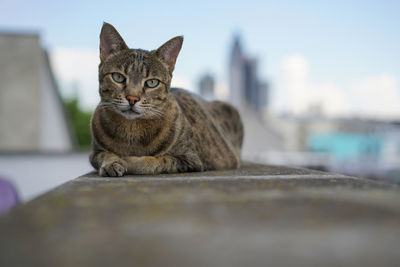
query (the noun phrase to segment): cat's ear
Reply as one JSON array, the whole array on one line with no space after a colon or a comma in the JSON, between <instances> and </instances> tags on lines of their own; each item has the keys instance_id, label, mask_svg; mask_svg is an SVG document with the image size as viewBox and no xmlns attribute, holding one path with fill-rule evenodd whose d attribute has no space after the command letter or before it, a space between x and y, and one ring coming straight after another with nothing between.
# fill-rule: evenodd
<instances>
[{"instance_id":1,"label":"cat's ear","mask_svg":"<svg viewBox=\"0 0 400 267\"><path fill-rule=\"evenodd\" d=\"M164 63L166 64L171 75L173 72L176 60L179 53L181 49L183 41L183 36L177 36L168 41L159 48L156 50L156 54L159 59Z\"/></svg>"},{"instance_id":2,"label":"cat's ear","mask_svg":"<svg viewBox=\"0 0 400 267\"><path fill-rule=\"evenodd\" d=\"M111 54L124 49L129 49L122 38L118 32L111 24L104 22L101 30L100 37L100 58L102 62Z\"/></svg>"}]
</instances>

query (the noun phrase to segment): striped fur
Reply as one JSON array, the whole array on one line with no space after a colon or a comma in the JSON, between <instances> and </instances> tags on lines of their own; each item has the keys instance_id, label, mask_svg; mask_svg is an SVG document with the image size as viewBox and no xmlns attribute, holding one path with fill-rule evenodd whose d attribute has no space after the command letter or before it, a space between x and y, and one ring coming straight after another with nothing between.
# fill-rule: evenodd
<instances>
[{"instance_id":1,"label":"striped fur","mask_svg":"<svg viewBox=\"0 0 400 267\"><path fill-rule=\"evenodd\" d=\"M92 166L98 170L101 176L121 176L125 174L155 174L237 168L240 164L240 152L243 136L243 128L240 116L236 109L227 103L216 101L207 103L198 96L181 89L170 89L173 68L183 40L183 37L175 37L156 50L150 51L138 49L129 49L113 26L105 23L102 28L100 50L101 62L99 66L99 91L101 100L92 117L91 128L93 143L90 159ZM160 81L159 85L154 88L147 88L145 81L151 79L156 79ZM118 83L112 77L113 73L119 73L126 78L124 83ZM141 101L129 106L128 95L137 97Z\"/></svg>"}]
</instances>

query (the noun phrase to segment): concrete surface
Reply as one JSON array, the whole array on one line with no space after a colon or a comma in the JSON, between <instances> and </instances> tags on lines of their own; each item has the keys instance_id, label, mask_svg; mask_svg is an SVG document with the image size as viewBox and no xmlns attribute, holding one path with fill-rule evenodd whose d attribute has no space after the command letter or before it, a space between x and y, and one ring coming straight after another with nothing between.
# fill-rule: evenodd
<instances>
[{"instance_id":1,"label":"concrete surface","mask_svg":"<svg viewBox=\"0 0 400 267\"><path fill-rule=\"evenodd\" d=\"M0 218L0 266L400 266L400 191L398 186L322 172L260 165L246 163L240 170L153 176L132 176L121 178L101 178L92 173L71 181L11 211Z\"/></svg>"}]
</instances>

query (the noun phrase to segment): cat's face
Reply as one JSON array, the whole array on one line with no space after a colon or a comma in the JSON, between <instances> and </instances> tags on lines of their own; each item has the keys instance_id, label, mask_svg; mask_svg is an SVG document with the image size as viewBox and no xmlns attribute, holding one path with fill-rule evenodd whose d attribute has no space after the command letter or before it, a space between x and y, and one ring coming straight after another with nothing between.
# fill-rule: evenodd
<instances>
[{"instance_id":1,"label":"cat's face","mask_svg":"<svg viewBox=\"0 0 400 267\"><path fill-rule=\"evenodd\" d=\"M141 117L162 117L169 93L169 89L175 62L181 47L183 41L182 37L175 37L156 50L152 51L147 51L139 49L129 49L112 25L104 23L100 37L100 54L101 62L99 68L99 77L101 102L100 106L106 109L115 111L128 119L135 119Z\"/></svg>"},{"instance_id":2,"label":"cat's face","mask_svg":"<svg viewBox=\"0 0 400 267\"><path fill-rule=\"evenodd\" d=\"M168 94L171 78L166 67L155 57L154 53L141 50L123 50L108 58L99 69L100 71L100 93L102 105L113 109L129 119L133 119L144 116L160 116Z\"/></svg>"}]
</instances>

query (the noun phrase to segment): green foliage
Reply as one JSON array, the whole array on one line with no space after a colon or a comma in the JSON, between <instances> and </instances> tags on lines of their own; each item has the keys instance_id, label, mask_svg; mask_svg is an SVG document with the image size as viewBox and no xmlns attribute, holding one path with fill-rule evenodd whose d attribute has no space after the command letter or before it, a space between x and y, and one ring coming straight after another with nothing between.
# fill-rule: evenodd
<instances>
[{"instance_id":1,"label":"green foliage","mask_svg":"<svg viewBox=\"0 0 400 267\"><path fill-rule=\"evenodd\" d=\"M90 124L90 120L92 112L83 111L83 110L79 108L79 102L76 97L64 101L65 107L71 122L72 129L77 141L78 148L86 149L90 147L91 141Z\"/></svg>"}]
</instances>

